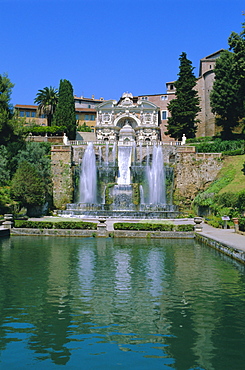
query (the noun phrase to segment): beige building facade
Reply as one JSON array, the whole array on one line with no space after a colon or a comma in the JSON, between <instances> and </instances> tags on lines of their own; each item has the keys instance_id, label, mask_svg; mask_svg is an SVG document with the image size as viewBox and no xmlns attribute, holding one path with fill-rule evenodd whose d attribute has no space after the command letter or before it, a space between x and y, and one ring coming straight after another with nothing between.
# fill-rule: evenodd
<instances>
[{"instance_id":1,"label":"beige building facade","mask_svg":"<svg viewBox=\"0 0 245 370\"><path fill-rule=\"evenodd\" d=\"M210 100L210 95L213 85L215 76L214 71L215 63L217 59L222 51L222 49L201 59L199 69L199 76L197 79L196 88L200 101L200 106L201 110L197 117L199 121L196 136L199 137L213 136L216 134L215 117L211 111ZM157 108L159 132L161 141L169 142L173 139L165 134L168 120L170 113L168 109L169 102L176 97L174 82L167 82L165 92L161 94L145 95L134 96L130 97L133 105L137 104L141 101L144 103L153 103ZM90 127L92 132L96 132L96 123L98 120L98 111L97 107L106 101L102 98L96 100L93 95L92 98L87 98L74 96L75 107L77 123L78 128L84 124ZM46 117L38 112L38 106L32 105L22 105L18 104L14 106L19 116L24 118L27 124L33 123L45 126L47 123ZM120 105L120 101L116 104ZM106 104L104 109L107 109Z\"/></svg>"}]
</instances>

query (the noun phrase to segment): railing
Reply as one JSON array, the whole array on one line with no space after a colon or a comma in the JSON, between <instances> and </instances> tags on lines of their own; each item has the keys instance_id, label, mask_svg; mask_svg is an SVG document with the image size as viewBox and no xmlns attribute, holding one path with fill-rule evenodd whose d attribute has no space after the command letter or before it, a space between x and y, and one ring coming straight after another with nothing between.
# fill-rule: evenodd
<instances>
[{"instance_id":1,"label":"railing","mask_svg":"<svg viewBox=\"0 0 245 370\"><path fill-rule=\"evenodd\" d=\"M181 141L177 141L165 142L159 141L157 142L150 142L146 144L147 143L142 143L142 147L152 146L157 145L161 145L161 146L165 145L172 146L179 146L183 145ZM67 145L76 146L81 146L79 145L85 146L83 145L87 146L89 142L89 141L76 140L72 140L67 142ZM98 141L92 141L93 145L104 145L107 143L112 146L116 142L112 141L108 141L104 142ZM138 146L140 145L135 143L137 142L129 142L121 144L122 143L117 142L118 146L122 145L123 146L131 146L138 145Z\"/></svg>"}]
</instances>

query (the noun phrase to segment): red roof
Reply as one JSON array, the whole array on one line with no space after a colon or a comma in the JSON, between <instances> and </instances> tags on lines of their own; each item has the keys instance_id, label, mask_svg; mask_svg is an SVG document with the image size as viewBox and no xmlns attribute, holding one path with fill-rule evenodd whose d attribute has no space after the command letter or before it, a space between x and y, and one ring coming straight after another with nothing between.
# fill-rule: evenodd
<instances>
[{"instance_id":1,"label":"red roof","mask_svg":"<svg viewBox=\"0 0 245 370\"><path fill-rule=\"evenodd\" d=\"M36 109L39 107L35 105L27 105L17 104L13 107L17 108L28 109Z\"/></svg>"}]
</instances>

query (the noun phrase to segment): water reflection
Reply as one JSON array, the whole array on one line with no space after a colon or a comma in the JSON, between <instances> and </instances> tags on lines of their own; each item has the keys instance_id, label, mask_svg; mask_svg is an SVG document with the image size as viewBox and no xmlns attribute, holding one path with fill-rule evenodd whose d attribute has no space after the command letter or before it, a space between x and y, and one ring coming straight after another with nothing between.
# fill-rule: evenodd
<instances>
[{"instance_id":1,"label":"water reflection","mask_svg":"<svg viewBox=\"0 0 245 370\"><path fill-rule=\"evenodd\" d=\"M69 368L81 368L81 362L85 368L110 368L171 369L185 370L190 369L222 370L242 369L245 359L243 350L245 343L245 320L244 316L245 290L244 268L214 251L191 240L174 241L168 240L123 240L84 238L15 237L0 240L0 334L1 368L16 368L20 360L24 368L33 367L42 369L46 366L65 365ZM16 354L15 360L12 356L13 350Z\"/></svg>"}]
</instances>

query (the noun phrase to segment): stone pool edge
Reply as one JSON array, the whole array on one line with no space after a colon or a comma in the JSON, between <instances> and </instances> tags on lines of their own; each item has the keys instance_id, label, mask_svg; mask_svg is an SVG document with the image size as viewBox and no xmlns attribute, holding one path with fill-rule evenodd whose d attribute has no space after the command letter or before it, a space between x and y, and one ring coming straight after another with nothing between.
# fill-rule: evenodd
<instances>
[{"instance_id":1,"label":"stone pool edge","mask_svg":"<svg viewBox=\"0 0 245 370\"><path fill-rule=\"evenodd\" d=\"M245 252L242 250L229 245L225 242L216 240L208 236L200 235L199 233L195 233L195 239L200 242L207 245L212 248L217 250L222 253L244 264L245 264Z\"/></svg>"}]
</instances>

